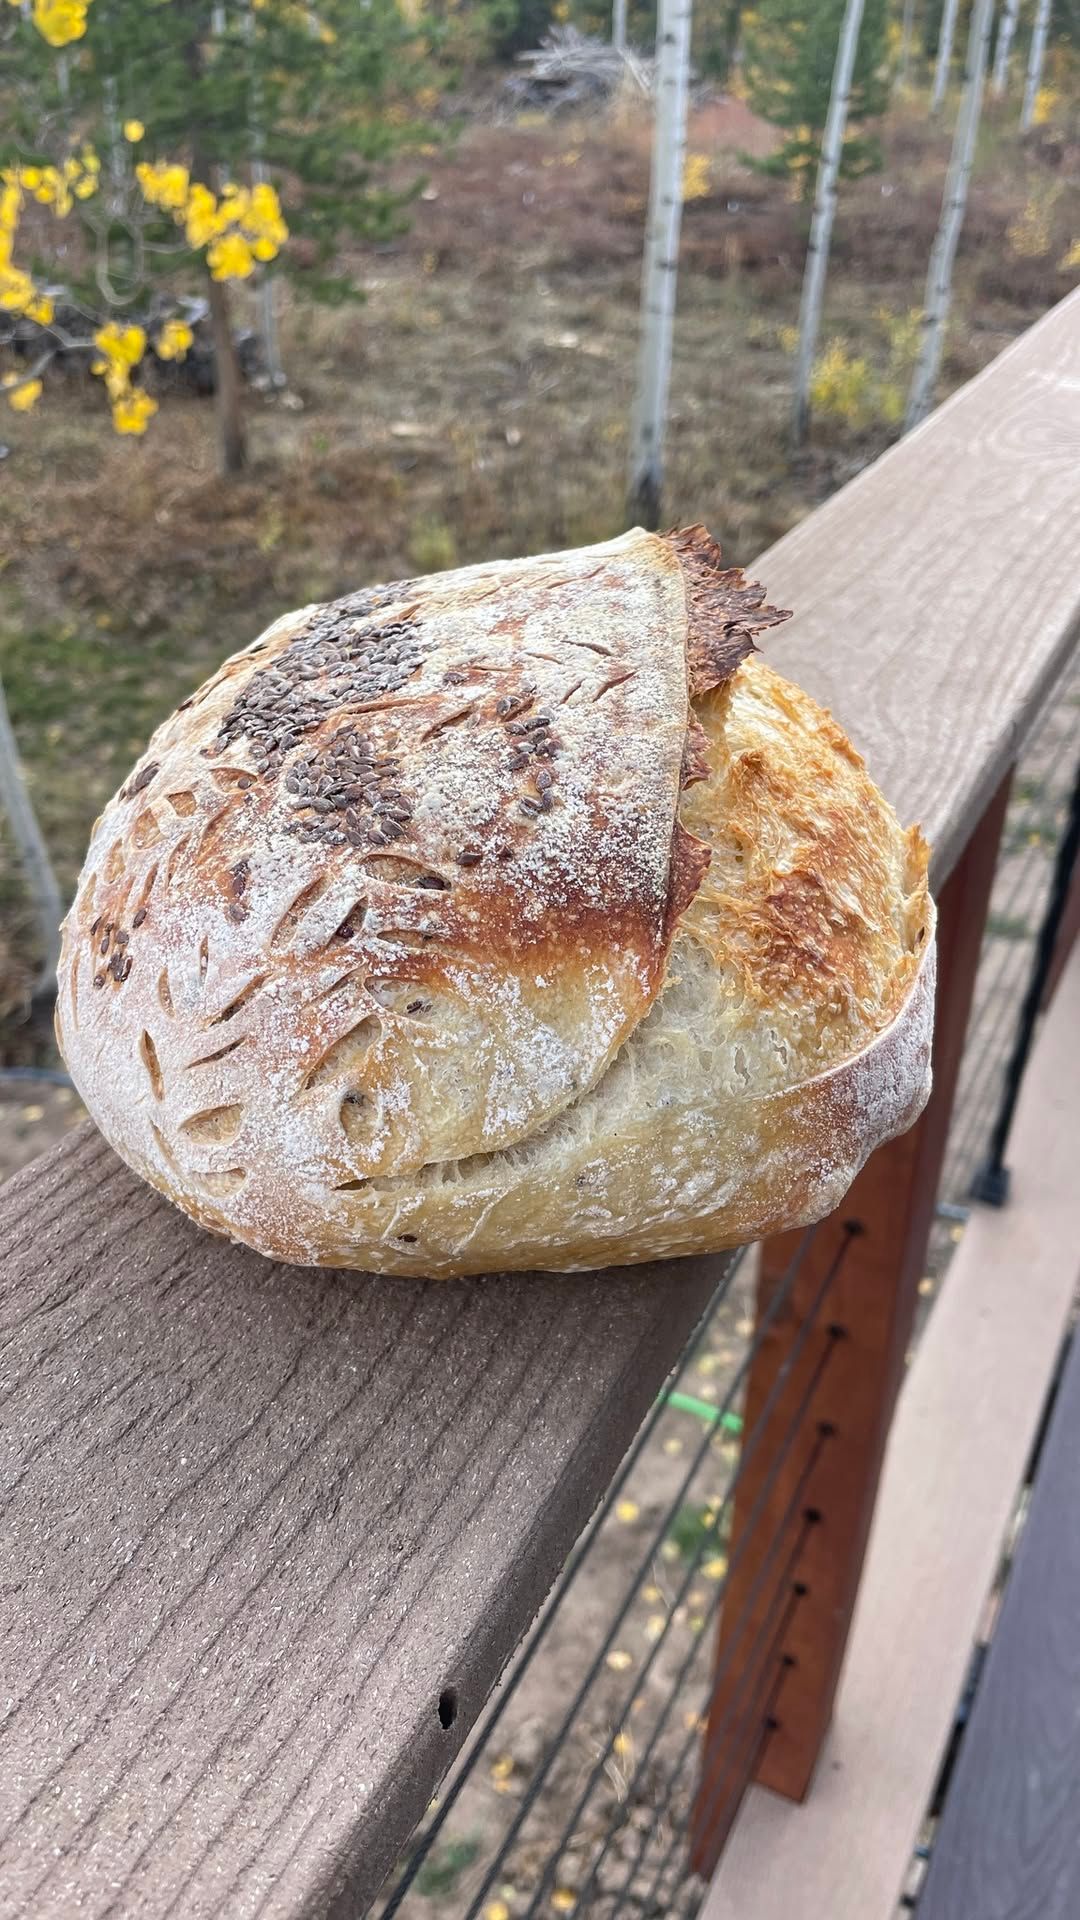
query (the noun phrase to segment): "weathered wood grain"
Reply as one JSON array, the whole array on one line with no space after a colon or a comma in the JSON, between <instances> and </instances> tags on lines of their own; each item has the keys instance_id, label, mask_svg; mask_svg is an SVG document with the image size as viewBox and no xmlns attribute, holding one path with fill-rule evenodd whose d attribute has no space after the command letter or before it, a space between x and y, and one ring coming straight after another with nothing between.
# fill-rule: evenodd
<instances>
[{"instance_id":1,"label":"weathered wood grain","mask_svg":"<svg viewBox=\"0 0 1080 1920\"><path fill-rule=\"evenodd\" d=\"M691 1260L637 1275L425 1284L293 1271L211 1240L142 1186L88 1128L4 1189L0 1233L11 1244L0 1329L4 1507L0 1911L30 1915L351 1912L374 1891L544 1593L724 1267Z\"/></svg>"},{"instance_id":2,"label":"weathered wood grain","mask_svg":"<svg viewBox=\"0 0 1080 1920\"><path fill-rule=\"evenodd\" d=\"M292 1272L204 1237L130 1177L86 1129L13 1182L0 1201L0 1339L5 1494L0 1677L0 1913L35 1915L356 1914L381 1878L599 1494L717 1277L705 1261L577 1280L523 1277L438 1287ZM764 558L760 573L801 615L774 655L851 726L900 811L926 821L944 877L1070 647L1080 596L1080 303L1074 297L922 429ZM457 1718L444 1732L437 1705L453 1688Z\"/></svg>"},{"instance_id":3,"label":"weathered wood grain","mask_svg":"<svg viewBox=\"0 0 1080 1920\"><path fill-rule=\"evenodd\" d=\"M800 1806L756 1786L747 1797L702 1909L701 1920L895 1920L897 1904L943 1755L1008 1523L1072 1305L1080 1260L1080 1185L1075 1178L1080 1119L1080 953L1074 953L1029 1064L1011 1142L1012 1196L1008 1208L974 1210L899 1397L845 1669L812 1794ZM964 1899L935 1911L934 1920L1004 1920L994 1907ZM1035 1900L1007 1920L1045 1920Z\"/></svg>"}]
</instances>

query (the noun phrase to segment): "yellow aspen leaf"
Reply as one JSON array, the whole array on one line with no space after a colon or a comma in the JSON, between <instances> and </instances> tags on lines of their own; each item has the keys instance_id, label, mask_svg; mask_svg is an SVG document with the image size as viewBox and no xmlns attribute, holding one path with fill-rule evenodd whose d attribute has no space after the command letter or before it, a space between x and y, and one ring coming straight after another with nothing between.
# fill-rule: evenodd
<instances>
[{"instance_id":1,"label":"yellow aspen leaf","mask_svg":"<svg viewBox=\"0 0 1080 1920\"><path fill-rule=\"evenodd\" d=\"M640 1509L636 1502L629 1498L618 1501L615 1510L617 1519L626 1524L630 1524L637 1520L640 1513Z\"/></svg>"},{"instance_id":2,"label":"yellow aspen leaf","mask_svg":"<svg viewBox=\"0 0 1080 1920\"><path fill-rule=\"evenodd\" d=\"M212 277L217 281L245 278L253 272L255 262L249 244L240 233L232 232L214 241L207 251L207 261Z\"/></svg>"},{"instance_id":3,"label":"yellow aspen leaf","mask_svg":"<svg viewBox=\"0 0 1080 1920\"><path fill-rule=\"evenodd\" d=\"M686 156L683 174L683 200L691 200L707 196L710 190L711 180L711 164L708 156L700 153L691 153Z\"/></svg>"},{"instance_id":4,"label":"yellow aspen leaf","mask_svg":"<svg viewBox=\"0 0 1080 1920\"><path fill-rule=\"evenodd\" d=\"M0 310L22 312L30 301L34 299L34 289L31 277L22 270L9 265L0 266Z\"/></svg>"},{"instance_id":5,"label":"yellow aspen leaf","mask_svg":"<svg viewBox=\"0 0 1080 1920\"><path fill-rule=\"evenodd\" d=\"M143 389L135 387L114 402L112 413L114 427L117 432L123 434L141 435L145 431L149 420L158 409L157 402Z\"/></svg>"},{"instance_id":6,"label":"yellow aspen leaf","mask_svg":"<svg viewBox=\"0 0 1080 1920\"><path fill-rule=\"evenodd\" d=\"M131 369L137 365L145 352L146 338L144 330L137 326L122 327L114 321L98 329L93 336L94 343L107 362L125 369ZM95 362L92 371L99 371L99 363Z\"/></svg>"},{"instance_id":7,"label":"yellow aspen leaf","mask_svg":"<svg viewBox=\"0 0 1080 1920\"><path fill-rule=\"evenodd\" d=\"M126 140L132 144L136 144L143 139L145 132L144 124L135 117L124 122L123 133Z\"/></svg>"},{"instance_id":8,"label":"yellow aspen leaf","mask_svg":"<svg viewBox=\"0 0 1080 1920\"><path fill-rule=\"evenodd\" d=\"M510 1909L507 1903L501 1899L496 1899L486 1904L483 1910L483 1920L510 1920Z\"/></svg>"},{"instance_id":9,"label":"yellow aspen leaf","mask_svg":"<svg viewBox=\"0 0 1080 1920\"><path fill-rule=\"evenodd\" d=\"M727 1556L718 1553L706 1560L701 1567L701 1571L705 1578L716 1581L722 1580L726 1574L728 1565Z\"/></svg>"},{"instance_id":10,"label":"yellow aspen leaf","mask_svg":"<svg viewBox=\"0 0 1080 1920\"><path fill-rule=\"evenodd\" d=\"M551 1905L560 1913L572 1913L577 1906L577 1896L571 1889L563 1887L556 1887L551 1893Z\"/></svg>"},{"instance_id":11,"label":"yellow aspen leaf","mask_svg":"<svg viewBox=\"0 0 1080 1920\"><path fill-rule=\"evenodd\" d=\"M47 295L38 294L24 308L25 317L42 326L48 326L54 318L55 309L53 300Z\"/></svg>"},{"instance_id":12,"label":"yellow aspen leaf","mask_svg":"<svg viewBox=\"0 0 1080 1920\"><path fill-rule=\"evenodd\" d=\"M633 1752L633 1739L628 1733L620 1732L613 1738L612 1749L616 1756L621 1759L628 1758Z\"/></svg>"},{"instance_id":13,"label":"yellow aspen leaf","mask_svg":"<svg viewBox=\"0 0 1080 1920\"><path fill-rule=\"evenodd\" d=\"M633 1657L628 1651L620 1649L613 1649L606 1655L606 1664L612 1671L621 1672L629 1670L634 1664Z\"/></svg>"},{"instance_id":14,"label":"yellow aspen leaf","mask_svg":"<svg viewBox=\"0 0 1080 1920\"><path fill-rule=\"evenodd\" d=\"M87 0L33 0L32 19L37 30L50 46L61 48L82 37L87 29Z\"/></svg>"},{"instance_id":15,"label":"yellow aspen leaf","mask_svg":"<svg viewBox=\"0 0 1080 1920\"><path fill-rule=\"evenodd\" d=\"M182 360L193 343L194 337L192 329L184 322L174 318L166 321L159 332L156 343L156 349L160 358L167 360Z\"/></svg>"},{"instance_id":16,"label":"yellow aspen leaf","mask_svg":"<svg viewBox=\"0 0 1080 1920\"><path fill-rule=\"evenodd\" d=\"M660 1638L664 1631L667 1623L664 1614L652 1614L645 1623L645 1635L651 1642Z\"/></svg>"},{"instance_id":17,"label":"yellow aspen leaf","mask_svg":"<svg viewBox=\"0 0 1080 1920\"><path fill-rule=\"evenodd\" d=\"M9 405L17 412L27 412L35 405L43 390L41 378L36 378L25 382L9 391L8 396Z\"/></svg>"}]
</instances>

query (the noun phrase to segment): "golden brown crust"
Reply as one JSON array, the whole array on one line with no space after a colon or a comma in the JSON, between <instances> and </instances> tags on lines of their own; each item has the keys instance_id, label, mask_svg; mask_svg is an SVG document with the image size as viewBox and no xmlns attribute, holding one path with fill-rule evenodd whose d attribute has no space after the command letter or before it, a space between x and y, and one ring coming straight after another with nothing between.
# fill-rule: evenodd
<instances>
[{"instance_id":1,"label":"golden brown crust","mask_svg":"<svg viewBox=\"0 0 1080 1920\"><path fill-rule=\"evenodd\" d=\"M172 716L99 823L65 936L57 1025L73 1075L104 1132L129 1162L205 1224L287 1259L439 1274L532 1264L566 1268L728 1243L767 1211L769 1193L802 1210L835 1185L838 1169L809 1171L805 1089L863 1059L916 1001L929 920L922 841L902 833L835 723L751 655L753 630L781 618L698 529L667 538L636 533L603 547L399 584L281 620ZM908 1044L907 1076L857 1124L832 1123L848 1157L923 1096L921 1040Z\"/></svg>"}]
</instances>

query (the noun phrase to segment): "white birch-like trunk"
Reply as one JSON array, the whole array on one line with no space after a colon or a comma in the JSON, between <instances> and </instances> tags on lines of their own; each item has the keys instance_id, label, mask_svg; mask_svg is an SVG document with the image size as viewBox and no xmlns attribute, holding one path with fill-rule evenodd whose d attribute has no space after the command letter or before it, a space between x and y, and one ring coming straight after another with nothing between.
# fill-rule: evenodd
<instances>
[{"instance_id":1,"label":"white birch-like trunk","mask_svg":"<svg viewBox=\"0 0 1080 1920\"><path fill-rule=\"evenodd\" d=\"M896 84L901 88L905 88L908 84L910 76L911 54L914 26L915 0L904 0L902 16L901 35Z\"/></svg>"},{"instance_id":2,"label":"white birch-like trunk","mask_svg":"<svg viewBox=\"0 0 1080 1920\"><path fill-rule=\"evenodd\" d=\"M945 0L939 36L939 43L930 106L931 115L936 115L941 109L948 85L959 0Z\"/></svg>"},{"instance_id":3,"label":"white birch-like trunk","mask_svg":"<svg viewBox=\"0 0 1080 1920\"><path fill-rule=\"evenodd\" d=\"M992 79L992 92L997 99L1004 95L1007 83L1008 66L1019 13L1019 0L1005 0L999 24Z\"/></svg>"},{"instance_id":4,"label":"white birch-like trunk","mask_svg":"<svg viewBox=\"0 0 1080 1920\"><path fill-rule=\"evenodd\" d=\"M274 389L283 388L287 383L281 359L275 311L273 277L262 267L259 273L256 296L261 356L269 384ZM253 103L251 132L253 149L252 176L255 184L266 184L269 177L262 155L264 136L258 82L253 85ZM254 62L255 56L253 44L256 31L256 24L253 0L246 0L245 27ZM318 32L318 26L309 12L309 29Z\"/></svg>"},{"instance_id":5,"label":"white birch-like trunk","mask_svg":"<svg viewBox=\"0 0 1080 1920\"><path fill-rule=\"evenodd\" d=\"M627 41L627 0L613 0L612 23L612 45L619 52L625 52Z\"/></svg>"},{"instance_id":6,"label":"white birch-like trunk","mask_svg":"<svg viewBox=\"0 0 1080 1920\"><path fill-rule=\"evenodd\" d=\"M1029 53L1020 125L1022 134L1029 132L1033 124L1036 102L1041 83L1044 58L1052 5L1052 0L1038 0Z\"/></svg>"},{"instance_id":7,"label":"white birch-like trunk","mask_svg":"<svg viewBox=\"0 0 1080 1920\"><path fill-rule=\"evenodd\" d=\"M59 887L24 781L16 742L2 687L0 683L0 807L7 819L13 844L30 892L40 929L43 959L36 987L38 994L54 991L60 948L60 924L64 910Z\"/></svg>"},{"instance_id":8,"label":"white birch-like trunk","mask_svg":"<svg viewBox=\"0 0 1080 1920\"><path fill-rule=\"evenodd\" d=\"M802 287L795 371L793 423L793 444L800 445L805 436L809 417L809 394L813 364L816 355L840 171L850 102L852 80L864 9L864 0L846 0L818 169L814 204Z\"/></svg>"},{"instance_id":9,"label":"white birch-like trunk","mask_svg":"<svg viewBox=\"0 0 1080 1920\"><path fill-rule=\"evenodd\" d=\"M993 13L993 0L975 0L969 34L964 87L955 132L939 224L930 258L924 303L921 346L911 380L905 419L906 431L918 424L931 409L943 351L951 294L954 262L965 213L982 103Z\"/></svg>"},{"instance_id":10,"label":"white birch-like trunk","mask_svg":"<svg viewBox=\"0 0 1080 1920\"><path fill-rule=\"evenodd\" d=\"M627 511L629 523L655 529L659 524L663 474L663 445L670 378L685 157L692 0L659 0L656 57L656 105L648 216L642 279L640 338L636 394L631 427Z\"/></svg>"}]
</instances>

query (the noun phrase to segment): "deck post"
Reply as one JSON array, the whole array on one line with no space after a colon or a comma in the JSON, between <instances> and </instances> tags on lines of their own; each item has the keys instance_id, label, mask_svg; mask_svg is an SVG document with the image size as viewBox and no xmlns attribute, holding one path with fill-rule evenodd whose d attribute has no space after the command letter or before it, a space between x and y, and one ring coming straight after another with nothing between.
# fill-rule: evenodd
<instances>
[{"instance_id":1,"label":"deck post","mask_svg":"<svg viewBox=\"0 0 1080 1920\"><path fill-rule=\"evenodd\" d=\"M691 1835L692 1867L711 1875L749 1778L795 1800L807 1793L831 1713L863 1561L894 1401L901 1379L926 1252L1009 788L1007 775L991 799L942 891L939 904L939 975L934 1044L934 1093L917 1126L873 1155L839 1210L817 1230L783 1309L765 1330L747 1384L744 1430L751 1437L768 1401L768 1428L759 1433L739 1484L729 1549L730 1579L722 1613ZM786 1234L763 1244L756 1307L759 1325L797 1250L798 1234ZM744 1688L745 1646L766 1644L750 1725L733 1695ZM806 1321L814 1314L830 1272L836 1273L807 1338ZM784 1624L772 1642L759 1630L772 1617Z\"/></svg>"}]
</instances>

